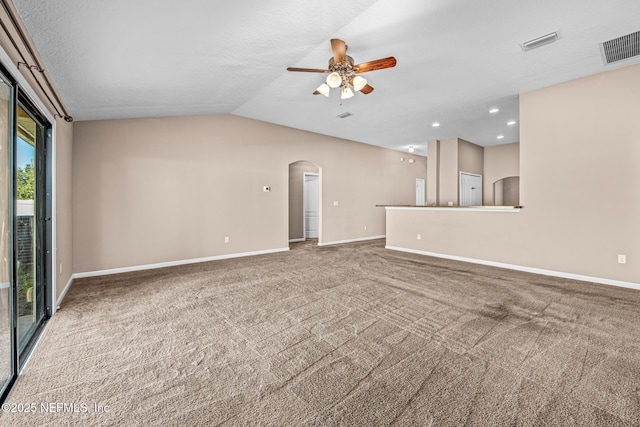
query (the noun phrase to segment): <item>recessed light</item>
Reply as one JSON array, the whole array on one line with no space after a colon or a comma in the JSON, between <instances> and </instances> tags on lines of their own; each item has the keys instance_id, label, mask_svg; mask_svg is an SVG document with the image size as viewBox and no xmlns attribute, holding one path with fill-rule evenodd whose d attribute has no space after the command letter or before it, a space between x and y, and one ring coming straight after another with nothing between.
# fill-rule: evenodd
<instances>
[{"instance_id":1,"label":"recessed light","mask_svg":"<svg viewBox=\"0 0 640 427\"><path fill-rule=\"evenodd\" d=\"M507 122L507 125L511 126L516 124L516 121L514 120L510 120L512 121Z\"/></svg>"},{"instance_id":2,"label":"recessed light","mask_svg":"<svg viewBox=\"0 0 640 427\"><path fill-rule=\"evenodd\" d=\"M440 123L436 122L435 121L432 125L432 127L439 127L440 125Z\"/></svg>"},{"instance_id":3,"label":"recessed light","mask_svg":"<svg viewBox=\"0 0 640 427\"><path fill-rule=\"evenodd\" d=\"M504 135L499 135L498 134L497 139L503 139L504 137Z\"/></svg>"},{"instance_id":4,"label":"recessed light","mask_svg":"<svg viewBox=\"0 0 640 427\"><path fill-rule=\"evenodd\" d=\"M493 108L489 110L489 113L494 114L500 111L499 108Z\"/></svg>"}]
</instances>

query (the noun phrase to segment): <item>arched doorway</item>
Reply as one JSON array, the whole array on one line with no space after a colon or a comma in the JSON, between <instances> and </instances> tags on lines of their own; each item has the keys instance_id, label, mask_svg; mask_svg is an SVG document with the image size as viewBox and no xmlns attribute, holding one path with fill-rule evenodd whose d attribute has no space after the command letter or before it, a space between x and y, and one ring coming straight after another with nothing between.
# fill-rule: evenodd
<instances>
[{"instance_id":1,"label":"arched doorway","mask_svg":"<svg viewBox=\"0 0 640 427\"><path fill-rule=\"evenodd\" d=\"M289 164L289 242L300 242L309 239L317 239L320 243L322 240L322 179L321 168L317 165L309 161L301 160Z\"/></svg>"}]
</instances>

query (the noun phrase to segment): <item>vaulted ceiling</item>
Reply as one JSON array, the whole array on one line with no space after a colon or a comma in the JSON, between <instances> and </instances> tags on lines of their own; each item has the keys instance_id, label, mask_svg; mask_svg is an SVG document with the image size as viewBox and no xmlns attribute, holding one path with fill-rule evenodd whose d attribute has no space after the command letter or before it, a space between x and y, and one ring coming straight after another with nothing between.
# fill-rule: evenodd
<instances>
[{"instance_id":1,"label":"vaulted ceiling","mask_svg":"<svg viewBox=\"0 0 640 427\"><path fill-rule=\"evenodd\" d=\"M518 121L518 97L521 93L638 62L638 57L605 66L599 43L640 30L640 0L352 0L296 1L124 0L13 0L70 114L78 120L209 114L232 114L404 151L412 144L418 154L425 154L426 140L459 137L484 146L519 141L519 125L506 125L509 120ZM287 67L325 68L331 55L330 38L345 40L356 63L395 55L398 66L365 74L374 92L341 101L337 89L327 98L311 94L323 82L324 74L286 72ZM525 53L520 43L557 30L561 39ZM346 111L353 115L343 119L336 116ZM492 107L500 108L498 113L488 114Z\"/></svg>"}]
</instances>

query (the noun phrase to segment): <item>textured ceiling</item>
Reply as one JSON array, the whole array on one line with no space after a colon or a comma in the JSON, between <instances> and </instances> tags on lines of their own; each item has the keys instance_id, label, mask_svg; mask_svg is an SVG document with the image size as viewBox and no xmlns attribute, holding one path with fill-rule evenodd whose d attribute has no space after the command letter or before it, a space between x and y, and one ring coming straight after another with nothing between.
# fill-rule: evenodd
<instances>
[{"instance_id":1,"label":"textured ceiling","mask_svg":"<svg viewBox=\"0 0 640 427\"><path fill-rule=\"evenodd\" d=\"M295 0L227 2L204 0L55 0L13 0L42 57L43 61L71 115L79 120L228 113L400 150L416 145L416 153L425 155L425 140L459 137L484 146L519 141L519 126L506 126L507 120L518 120L518 94L637 62L637 58L607 66L603 65L598 43L639 30L640 1L636 0L429 0L364 0L308 2ZM323 74L286 72L287 66L325 68L331 55L329 38L345 39L356 63L395 55L397 67L364 74L375 90L369 95L360 94L341 102L337 89L328 97L310 95L323 81ZM558 29L562 37L552 44L524 53L518 44ZM335 117L346 110L353 115L345 119ZM500 107L500 113L489 115L490 107ZM436 129L430 125L435 121L442 124Z\"/></svg>"}]
</instances>

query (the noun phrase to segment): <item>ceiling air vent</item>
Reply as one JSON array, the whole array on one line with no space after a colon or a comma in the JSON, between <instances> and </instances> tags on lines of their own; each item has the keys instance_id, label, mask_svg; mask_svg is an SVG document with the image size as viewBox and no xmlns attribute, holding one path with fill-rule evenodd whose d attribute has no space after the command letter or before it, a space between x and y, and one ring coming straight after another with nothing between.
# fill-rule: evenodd
<instances>
[{"instance_id":1,"label":"ceiling air vent","mask_svg":"<svg viewBox=\"0 0 640 427\"><path fill-rule=\"evenodd\" d=\"M640 55L640 30L614 39L603 42L600 45L601 51L605 65L608 64L627 59Z\"/></svg>"},{"instance_id":2,"label":"ceiling air vent","mask_svg":"<svg viewBox=\"0 0 640 427\"><path fill-rule=\"evenodd\" d=\"M353 114L349 112L345 112L343 113L342 113L336 116L337 117L343 119L348 117L352 115Z\"/></svg>"},{"instance_id":3,"label":"ceiling air vent","mask_svg":"<svg viewBox=\"0 0 640 427\"><path fill-rule=\"evenodd\" d=\"M559 32L555 31L533 39L524 42L520 44L523 51L527 51L556 41L559 37Z\"/></svg>"}]
</instances>

